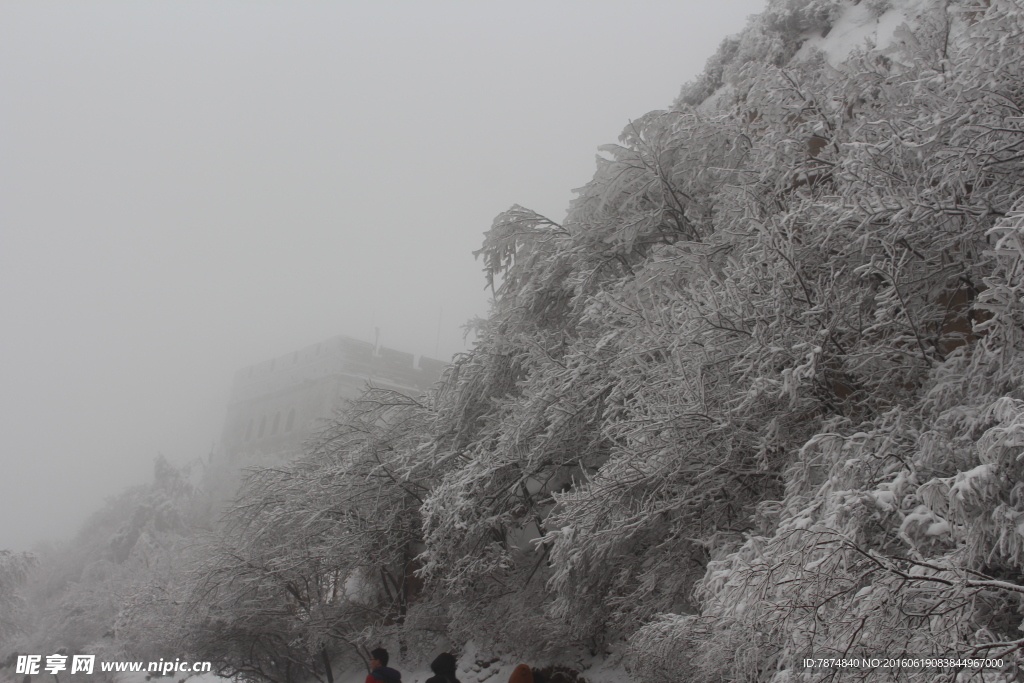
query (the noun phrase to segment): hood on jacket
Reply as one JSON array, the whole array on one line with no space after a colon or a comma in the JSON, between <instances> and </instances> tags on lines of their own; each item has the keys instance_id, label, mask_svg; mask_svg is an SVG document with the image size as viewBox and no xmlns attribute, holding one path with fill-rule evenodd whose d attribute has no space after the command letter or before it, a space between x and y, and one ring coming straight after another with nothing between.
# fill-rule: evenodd
<instances>
[{"instance_id":1,"label":"hood on jacket","mask_svg":"<svg viewBox=\"0 0 1024 683\"><path fill-rule=\"evenodd\" d=\"M508 683L533 683L534 679L532 672L529 666L525 664L519 664L513 671Z\"/></svg>"},{"instance_id":2,"label":"hood on jacket","mask_svg":"<svg viewBox=\"0 0 1024 683\"><path fill-rule=\"evenodd\" d=\"M456 659L452 654L445 652L437 656L430 665L431 670L438 675L443 675L455 677L456 673Z\"/></svg>"}]
</instances>

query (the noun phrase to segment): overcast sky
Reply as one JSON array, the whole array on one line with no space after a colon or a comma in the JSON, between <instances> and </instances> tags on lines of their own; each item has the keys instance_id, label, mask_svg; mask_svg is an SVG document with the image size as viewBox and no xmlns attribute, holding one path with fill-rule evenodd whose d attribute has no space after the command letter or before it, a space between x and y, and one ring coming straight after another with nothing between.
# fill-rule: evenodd
<instances>
[{"instance_id":1,"label":"overcast sky","mask_svg":"<svg viewBox=\"0 0 1024 683\"><path fill-rule=\"evenodd\" d=\"M35 540L65 538L107 497L149 478L158 451L177 463L208 455L220 431L231 378L235 369L341 334L371 341L376 326L385 346L446 358L465 348L461 325L488 310L481 265L472 256L495 215L517 202L560 221L575 188L590 180L597 146L614 141L629 120L668 105L728 34L737 32L764 0L432 2L0 2L0 548L27 549Z\"/></svg>"}]
</instances>

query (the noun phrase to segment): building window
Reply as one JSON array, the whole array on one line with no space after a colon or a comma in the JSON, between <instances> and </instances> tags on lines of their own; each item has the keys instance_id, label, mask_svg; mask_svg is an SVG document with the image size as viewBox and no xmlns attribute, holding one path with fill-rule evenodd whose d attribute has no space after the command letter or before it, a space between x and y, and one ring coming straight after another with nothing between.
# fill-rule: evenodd
<instances>
[{"instance_id":1,"label":"building window","mask_svg":"<svg viewBox=\"0 0 1024 683\"><path fill-rule=\"evenodd\" d=\"M258 439L263 437L265 431L266 423L266 418L264 415L261 420L257 436Z\"/></svg>"},{"instance_id":2,"label":"building window","mask_svg":"<svg viewBox=\"0 0 1024 683\"><path fill-rule=\"evenodd\" d=\"M275 414L272 426L270 435L272 436L277 434L279 428L280 422L280 412Z\"/></svg>"},{"instance_id":3,"label":"building window","mask_svg":"<svg viewBox=\"0 0 1024 683\"><path fill-rule=\"evenodd\" d=\"M295 410L293 407L289 412L286 422L285 431L289 432L293 429L295 416Z\"/></svg>"}]
</instances>

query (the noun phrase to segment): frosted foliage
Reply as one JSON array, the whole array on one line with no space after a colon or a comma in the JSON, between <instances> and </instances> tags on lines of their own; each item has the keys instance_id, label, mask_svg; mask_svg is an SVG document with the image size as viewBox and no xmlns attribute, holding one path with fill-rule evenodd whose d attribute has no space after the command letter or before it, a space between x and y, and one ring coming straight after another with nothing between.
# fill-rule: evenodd
<instances>
[{"instance_id":1,"label":"frosted foliage","mask_svg":"<svg viewBox=\"0 0 1024 683\"><path fill-rule=\"evenodd\" d=\"M35 563L35 557L24 553L16 553L6 550L0 550L0 645L3 645L5 640L19 632L22 628L20 621L23 616L22 611L24 604L24 599L19 593L19 588L26 580L31 569Z\"/></svg>"},{"instance_id":2,"label":"frosted foliage","mask_svg":"<svg viewBox=\"0 0 1024 683\"><path fill-rule=\"evenodd\" d=\"M495 302L472 351L457 358L434 393L422 402L370 390L298 464L255 475L193 594L196 642L228 643L238 675L288 677L274 667L300 660L303 674L320 675L315 653L340 657L351 645L391 638L408 648L443 631L455 641L551 658L572 651L599 654L628 638L632 671L641 681L799 681L830 675L800 667L802 656L1003 656L1008 666L983 680L1010 680L1021 655L1019 598L1024 592L1024 360L1024 73L1024 8L1017 2L930 4L882 50L859 49L838 68L801 43L828 30L853 5L831 0L777 0L739 36L728 41L673 107L635 119L603 154L561 225L518 205L496 218L479 252ZM843 679L982 680L973 673L844 670ZM276 643L253 655L256 629L271 629Z\"/></svg>"},{"instance_id":3,"label":"frosted foliage","mask_svg":"<svg viewBox=\"0 0 1024 683\"><path fill-rule=\"evenodd\" d=\"M804 34L829 27L845 3L779 2L722 50L697 88L728 81L726 94L696 109L686 103L638 118L604 154L561 225L518 206L496 218L481 252L496 302L475 349L457 361L440 393L430 452L441 474L423 503L423 577L442 592L461 629L512 638L523 649L555 639L591 644L632 635L637 671L653 680L677 680L681 666L709 679L797 679L800 654L857 651L979 654L1016 641L1021 547L1017 455L1020 413L1017 337L1022 321L1017 203L1021 193L1021 7L997 1L984 8L932 7L883 52L861 50L835 70L819 55L789 63Z\"/></svg>"},{"instance_id":4,"label":"frosted foliage","mask_svg":"<svg viewBox=\"0 0 1024 683\"><path fill-rule=\"evenodd\" d=\"M797 171L824 191L794 203L804 184L780 200L767 230L807 297L802 307L782 302L791 321L821 320L824 328L816 347L781 364L757 366L746 394L735 393L730 409L746 412L752 398L771 391L787 400L806 425L813 396L832 402L808 437L788 440L783 496L759 503L751 519L767 521L715 552L695 590L700 614L684 617L667 614L645 625L631 639L643 680L673 680L686 667L696 680L817 680L821 673L801 668L800 657L899 654L918 656L1002 656L1010 667L983 680L1010 680L1020 658L1020 598L1024 590L1024 397L1021 393L1024 284L1024 206L1021 197L1022 7L995 1L985 11L931 13L887 55L868 53L852 59L830 81L812 85L796 66L771 85L771 73L756 79L738 110L778 142L766 157L785 152L785 127L765 122L766 113L798 89L803 105L792 126L822 138L817 156L827 163ZM843 680L982 680L981 674L906 670L895 672L846 670ZM777 159L760 177L779 178ZM748 343L745 354L766 352Z\"/></svg>"},{"instance_id":5,"label":"frosted foliage","mask_svg":"<svg viewBox=\"0 0 1024 683\"><path fill-rule=\"evenodd\" d=\"M418 458L432 415L431 407L391 390L369 389L345 413L318 437L303 458L286 466L252 470L240 493L238 504L227 513L225 531L207 542L204 556L194 569L185 626L184 646L194 657L218 662L219 674L249 680L299 680L325 676L329 660L344 665L358 661L359 646L381 643L403 629L418 585L413 575L421 535L419 511L431 474L426 462Z\"/></svg>"},{"instance_id":6,"label":"frosted foliage","mask_svg":"<svg viewBox=\"0 0 1024 683\"><path fill-rule=\"evenodd\" d=\"M366 644L386 643L409 653L429 650L439 635L527 658L609 654L628 639L632 672L642 682L815 680L833 674L800 667L803 656L1003 656L1008 666L984 681L1011 680L1021 659L1020 597L1024 592L1024 185L1024 7L1017 1L918 3L922 11L882 50L860 47L837 68L806 43L858 8L839 0L773 0L740 36L729 39L673 107L639 117L603 153L561 224L516 205L495 219L478 254L495 301L472 350L455 359L438 388L422 401L371 388L295 464L253 472L222 534L197 553L180 640L194 658L222 661L221 673L257 681L323 677ZM904 670L843 670L842 679L983 680L974 672Z\"/></svg>"}]
</instances>

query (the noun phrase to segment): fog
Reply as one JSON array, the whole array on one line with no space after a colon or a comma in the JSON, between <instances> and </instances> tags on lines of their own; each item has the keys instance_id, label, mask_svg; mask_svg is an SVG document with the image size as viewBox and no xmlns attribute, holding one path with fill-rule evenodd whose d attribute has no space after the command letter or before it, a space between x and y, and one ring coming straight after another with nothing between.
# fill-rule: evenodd
<instances>
[{"instance_id":1,"label":"fog","mask_svg":"<svg viewBox=\"0 0 1024 683\"><path fill-rule=\"evenodd\" d=\"M630 119L668 105L728 34L738 31L764 0L649 2L517 2L496 3L41 2L0 4L0 391L0 548L27 549L37 540L66 538L107 497L149 478L157 452L178 464L207 455L218 438L232 374L241 367L341 334L372 341L377 328L384 346L446 359L467 347L462 325L488 311L481 266L472 256L494 216L516 202L560 221L575 188L590 180L597 146L614 141Z\"/></svg>"}]
</instances>

